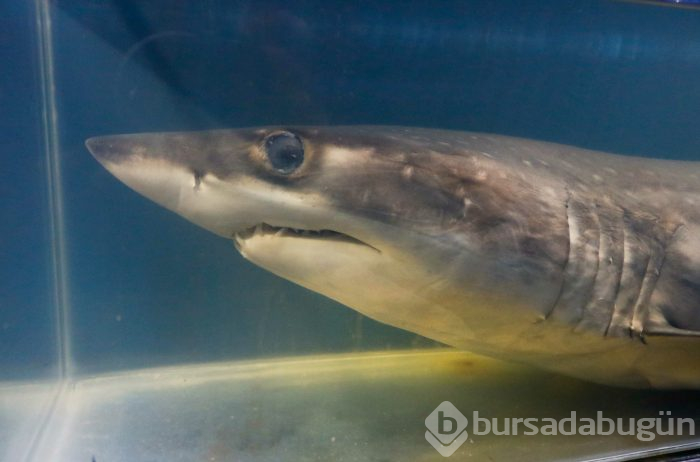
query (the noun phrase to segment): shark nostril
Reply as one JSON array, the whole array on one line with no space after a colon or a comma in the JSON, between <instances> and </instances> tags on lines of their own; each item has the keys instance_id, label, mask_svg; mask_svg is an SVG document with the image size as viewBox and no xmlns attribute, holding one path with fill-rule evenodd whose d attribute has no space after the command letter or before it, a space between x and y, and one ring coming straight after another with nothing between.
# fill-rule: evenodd
<instances>
[{"instance_id":1,"label":"shark nostril","mask_svg":"<svg viewBox=\"0 0 700 462\"><path fill-rule=\"evenodd\" d=\"M194 190L196 191L200 189L201 181L204 174L202 171L194 169L193 172L194 183L193 186Z\"/></svg>"}]
</instances>

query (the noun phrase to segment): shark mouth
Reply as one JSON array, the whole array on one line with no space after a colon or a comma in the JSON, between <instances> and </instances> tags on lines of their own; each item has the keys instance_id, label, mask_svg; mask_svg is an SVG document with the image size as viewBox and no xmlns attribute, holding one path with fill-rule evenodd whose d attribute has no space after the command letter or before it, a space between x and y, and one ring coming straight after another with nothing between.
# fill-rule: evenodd
<instances>
[{"instance_id":1,"label":"shark mouth","mask_svg":"<svg viewBox=\"0 0 700 462\"><path fill-rule=\"evenodd\" d=\"M354 237L332 230L323 229L321 230L311 230L288 227L283 227L273 226L266 223L261 223L254 226L235 233L233 237L237 247L240 247L241 242L254 238L266 237L271 238L285 238L310 239L339 242L365 246L373 249L378 252L380 251L372 246Z\"/></svg>"}]
</instances>

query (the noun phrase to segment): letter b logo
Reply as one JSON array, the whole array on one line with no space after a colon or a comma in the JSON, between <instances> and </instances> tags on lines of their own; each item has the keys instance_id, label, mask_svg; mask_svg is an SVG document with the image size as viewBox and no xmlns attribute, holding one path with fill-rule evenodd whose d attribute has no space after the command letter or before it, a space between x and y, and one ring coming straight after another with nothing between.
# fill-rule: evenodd
<instances>
[{"instance_id":1,"label":"letter b logo","mask_svg":"<svg viewBox=\"0 0 700 462\"><path fill-rule=\"evenodd\" d=\"M457 422L455 418L446 416L445 415L444 411L438 411L438 434L450 435L454 433L457 426ZM446 429L446 423L450 424L449 425L449 429Z\"/></svg>"},{"instance_id":2,"label":"letter b logo","mask_svg":"<svg viewBox=\"0 0 700 462\"><path fill-rule=\"evenodd\" d=\"M428 430L425 434L426 439L439 453L445 457L449 457L465 442L468 437L466 429L469 420L453 405L448 401L444 401L426 418L425 423Z\"/></svg>"}]
</instances>

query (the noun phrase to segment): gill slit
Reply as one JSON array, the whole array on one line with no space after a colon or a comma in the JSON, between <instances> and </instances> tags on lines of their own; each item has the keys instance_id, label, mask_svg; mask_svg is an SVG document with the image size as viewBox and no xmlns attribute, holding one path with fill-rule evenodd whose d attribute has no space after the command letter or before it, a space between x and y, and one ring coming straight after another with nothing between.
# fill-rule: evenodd
<instances>
[{"instance_id":1,"label":"gill slit","mask_svg":"<svg viewBox=\"0 0 700 462\"><path fill-rule=\"evenodd\" d=\"M611 306L609 318L604 332L604 336L608 336L609 331L611 327L616 314L619 307L618 302L618 296L620 292L621 285L623 274L625 270L625 263L628 256L626 251L627 241L627 228L625 222L625 212L624 211L619 215L620 219L620 228L622 232L621 237L621 260L619 263L619 271L617 271L617 279L614 290L612 294Z\"/></svg>"},{"instance_id":2,"label":"gill slit","mask_svg":"<svg viewBox=\"0 0 700 462\"><path fill-rule=\"evenodd\" d=\"M629 329L630 338L638 337L642 343L646 344L645 333L645 324L649 315L649 311L651 298L661 274L665 260L666 251L669 246L676 237L677 233L683 228L684 224L678 224L670 234L668 238L663 241L656 241L653 249L650 248L650 255L641 287L639 296L635 303Z\"/></svg>"},{"instance_id":3,"label":"gill slit","mask_svg":"<svg viewBox=\"0 0 700 462\"><path fill-rule=\"evenodd\" d=\"M573 331L585 329L590 320L591 310L596 310L596 298L601 266L601 257L604 234L604 229L599 214L600 206L596 200L590 210L590 215L595 221L598 229L596 250L595 263L595 268L592 279L592 284L589 289L587 295L587 301L581 304L581 308L580 317Z\"/></svg>"},{"instance_id":4,"label":"gill slit","mask_svg":"<svg viewBox=\"0 0 700 462\"><path fill-rule=\"evenodd\" d=\"M570 204L571 200L571 194L569 188L565 186L566 200L564 205L566 214L567 232L568 236L566 257L562 265L561 272L561 281L558 293L557 294L550 307L540 320L543 321L549 319L561 300L567 283L566 277L569 264L573 259L572 256L574 249L572 245L572 226L576 226L572 221L572 216Z\"/></svg>"}]
</instances>

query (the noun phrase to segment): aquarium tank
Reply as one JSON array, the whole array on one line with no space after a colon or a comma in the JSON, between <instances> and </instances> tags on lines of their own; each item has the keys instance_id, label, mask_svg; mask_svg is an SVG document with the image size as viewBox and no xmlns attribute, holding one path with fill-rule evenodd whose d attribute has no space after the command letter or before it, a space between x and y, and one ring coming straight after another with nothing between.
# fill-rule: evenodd
<instances>
[{"instance_id":1,"label":"aquarium tank","mask_svg":"<svg viewBox=\"0 0 700 462\"><path fill-rule=\"evenodd\" d=\"M598 384L457 349L411 331L382 323L251 263L238 253L233 241L193 224L131 190L97 162L84 144L88 138L118 134L265 127L389 126L490 133L646 158L700 161L700 5L693 1L513 0L343 2L339 1L0 0L0 441L0 462L238 461L431 461L436 460L545 461L700 460L700 391L648 390ZM598 431L580 431L579 420L589 419ZM279 152L286 156L297 141L289 137ZM663 419L675 422L675 428L653 426ZM378 288L356 287L357 298ZM426 141L410 128L404 134Z\"/></svg>"}]
</instances>

